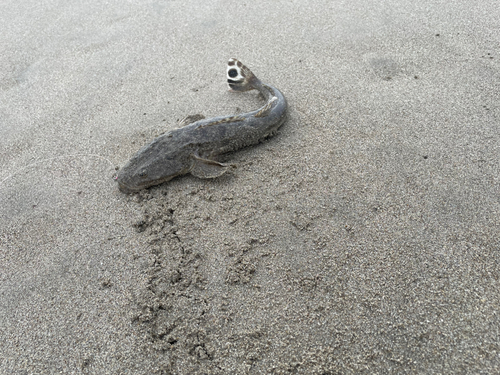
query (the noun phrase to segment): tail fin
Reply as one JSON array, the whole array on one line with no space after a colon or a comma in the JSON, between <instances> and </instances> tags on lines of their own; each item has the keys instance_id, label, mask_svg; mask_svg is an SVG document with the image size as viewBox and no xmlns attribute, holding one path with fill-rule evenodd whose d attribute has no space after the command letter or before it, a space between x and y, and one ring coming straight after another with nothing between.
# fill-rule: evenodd
<instances>
[{"instance_id":1,"label":"tail fin","mask_svg":"<svg viewBox=\"0 0 500 375\"><path fill-rule=\"evenodd\" d=\"M228 63L227 72L227 80L230 90L238 91L241 92L250 90L257 89L260 82L258 78L253 74L249 68L248 68L237 59L231 58Z\"/></svg>"}]
</instances>

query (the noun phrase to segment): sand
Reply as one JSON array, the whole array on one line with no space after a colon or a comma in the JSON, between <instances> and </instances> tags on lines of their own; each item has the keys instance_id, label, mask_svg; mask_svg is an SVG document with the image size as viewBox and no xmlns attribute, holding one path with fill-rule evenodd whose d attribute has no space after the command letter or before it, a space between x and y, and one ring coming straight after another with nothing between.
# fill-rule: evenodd
<instances>
[{"instance_id":1,"label":"sand","mask_svg":"<svg viewBox=\"0 0 500 375\"><path fill-rule=\"evenodd\" d=\"M500 10L495 1L469 2L429 1L278 1L274 2L184 1L128 3L113 0L106 2L8 2L0 13L0 251L0 374L307 374L500 373L500 179L500 53ZM289 101L289 118L277 135L263 143L220 158L239 166L228 175L210 181L186 176L131 196L119 193L113 176L142 145L175 126L188 114L202 113L207 117L253 110L261 103L256 93L230 94L225 84L225 64L231 56L243 60L260 79L281 89Z\"/></svg>"}]
</instances>

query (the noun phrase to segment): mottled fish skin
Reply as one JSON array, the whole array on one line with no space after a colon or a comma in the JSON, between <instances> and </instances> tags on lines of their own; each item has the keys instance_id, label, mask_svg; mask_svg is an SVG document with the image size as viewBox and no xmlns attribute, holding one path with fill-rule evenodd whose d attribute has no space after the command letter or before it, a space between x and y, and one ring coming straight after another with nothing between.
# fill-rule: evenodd
<instances>
[{"instance_id":1,"label":"mottled fish skin","mask_svg":"<svg viewBox=\"0 0 500 375\"><path fill-rule=\"evenodd\" d=\"M280 91L274 87L264 84L244 65L236 59L229 59L227 74L229 87L233 91L245 91L256 89L266 98L266 104L257 110L248 113L232 116L221 116L204 120L200 115L191 116L185 121L185 125L156 138L149 144L140 149L120 171L117 177L120 190L125 193L136 192L146 188L166 182L177 176L189 173L201 178L213 178L221 175L231 168L232 164L223 164L213 160L215 156L240 149L244 147L256 144L275 133L285 120L287 107L286 99Z\"/></svg>"}]
</instances>

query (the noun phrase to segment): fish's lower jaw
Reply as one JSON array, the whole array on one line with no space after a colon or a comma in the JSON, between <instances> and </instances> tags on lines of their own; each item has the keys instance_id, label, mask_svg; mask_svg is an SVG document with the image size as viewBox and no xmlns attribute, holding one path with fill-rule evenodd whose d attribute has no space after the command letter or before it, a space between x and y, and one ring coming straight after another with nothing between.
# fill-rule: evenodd
<instances>
[{"instance_id":1,"label":"fish's lower jaw","mask_svg":"<svg viewBox=\"0 0 500 375\"><path fill-rule=\"evenodd\" d=\"M142 181L140 185L138 184L131 186L119 181L118 182L119 190L124 193L130 194L140 192L141 190L149 188L154 186L159 185L168 181L179 175L185 174L189 172L188 168L185 168L182 172L171 174L163 178L147 181Z\"/></svg>"},{"instance_id":2,"label":"fish's lower jaw","mask_svg":"<svg viewBox=\"0 0 500 375\"><path fill-rule=\"evenodd\" d=\"M129 187L124 184L119 182L118 185L118 189L119 187L120 192L127 194L130 194L135 193L141 190L142 189L134 189Z\"/></svg>"}]
</instances>

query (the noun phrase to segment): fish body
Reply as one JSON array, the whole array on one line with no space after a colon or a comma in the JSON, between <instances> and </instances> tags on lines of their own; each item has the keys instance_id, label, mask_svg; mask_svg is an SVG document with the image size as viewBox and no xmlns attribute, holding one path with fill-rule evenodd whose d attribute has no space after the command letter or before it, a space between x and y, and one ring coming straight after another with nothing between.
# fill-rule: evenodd
<instances>
[{"instance_id":1,"label":"fish body","mask_svg":"<svg viewBox=\"0 0 500 375\"><path fill-rule=\"evenodd\" d=\"M127 193L135 192L156 185L166 182L177 176L189 173L200 178L216 178L224 173L234 165L217 162L214 158L218 155L237 150L244 147L256 144L275 133L285 120L287 107L286 99L280 91L274 87L262 83L249 69L236 59L229 59L227 72L229 88L233 91L246 91L256 89L266 98L266 104L257 110L244 114L229 116L222 116L206 119L199 115L189 116L182 122L181 127L168 132L156 138L149 144L140 149L118 173L117 180L121 191Z\"/></svg>"}]
</instances>

